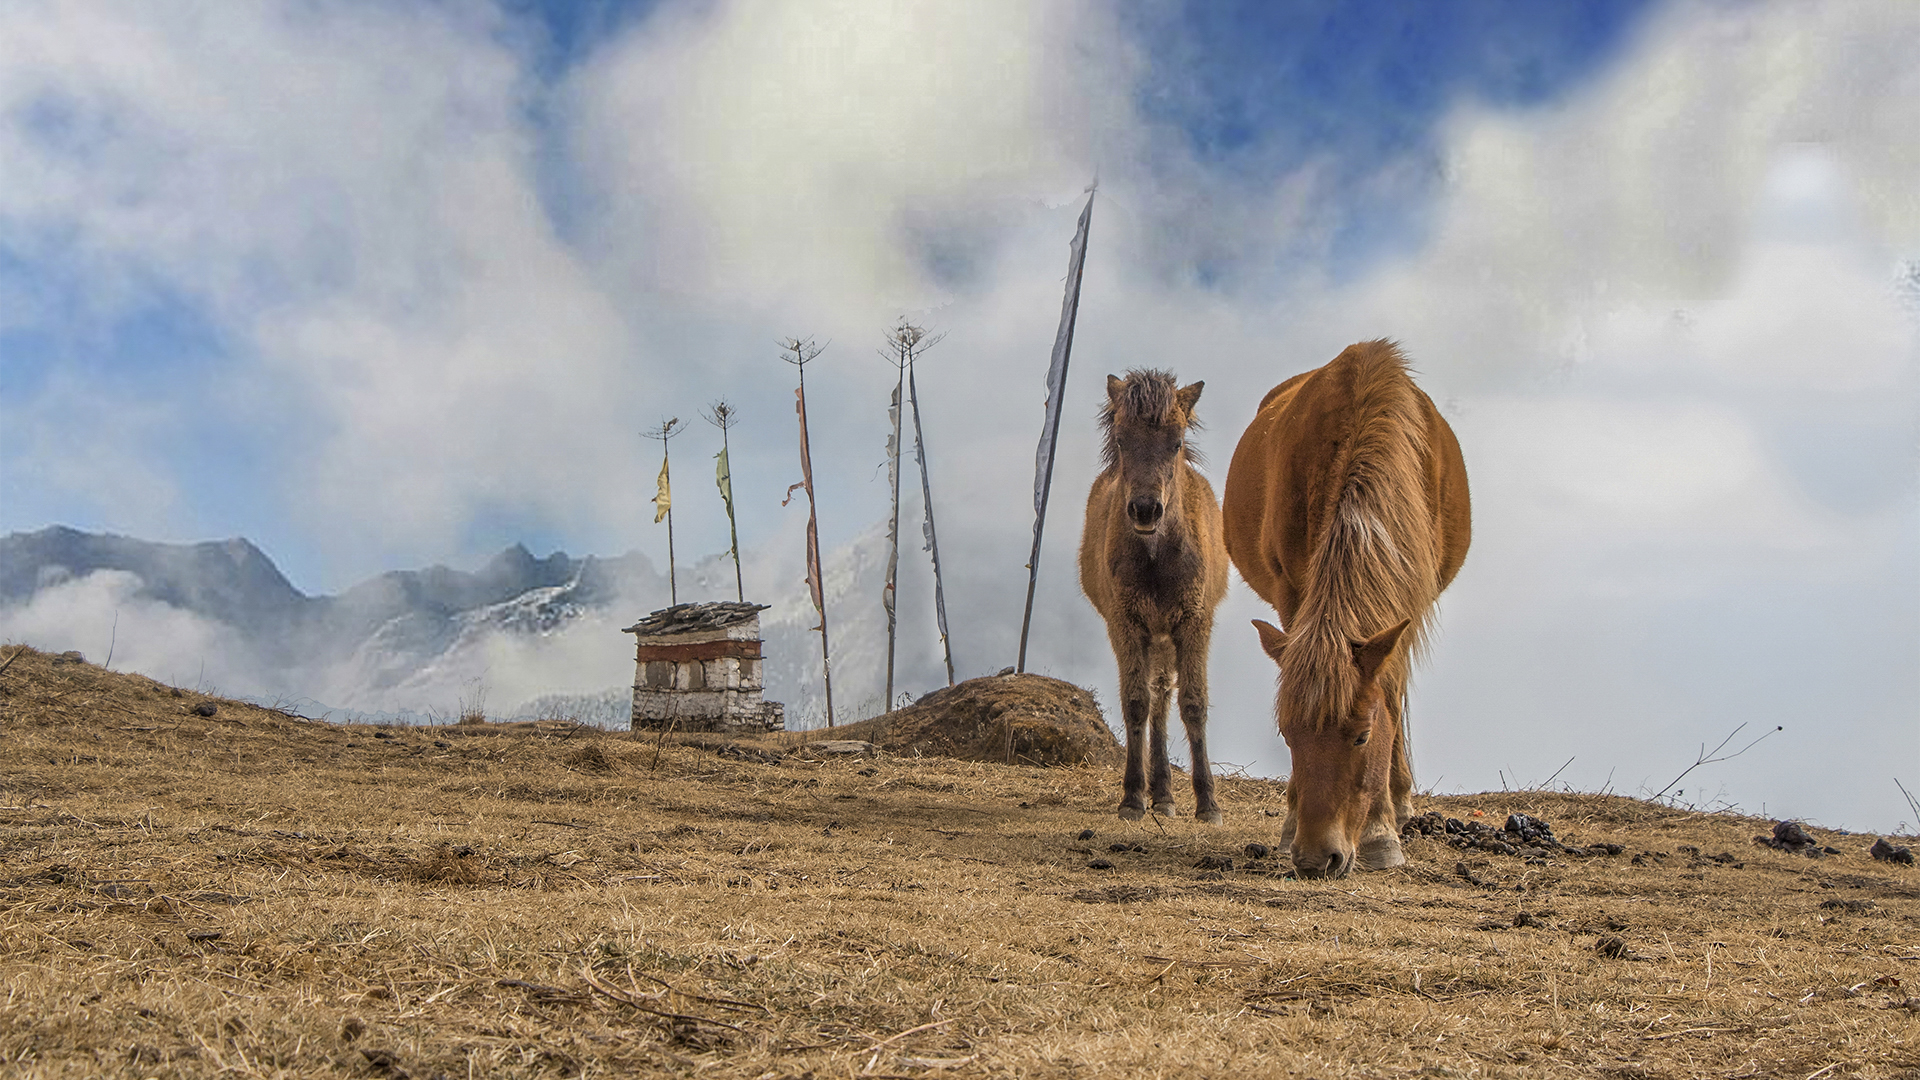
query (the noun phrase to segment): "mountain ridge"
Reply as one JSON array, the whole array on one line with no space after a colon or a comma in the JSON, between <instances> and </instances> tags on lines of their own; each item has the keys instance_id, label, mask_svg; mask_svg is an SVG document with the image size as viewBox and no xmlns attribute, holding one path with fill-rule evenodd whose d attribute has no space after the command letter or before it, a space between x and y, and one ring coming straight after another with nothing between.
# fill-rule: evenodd
<instances>
[{"instance_id":1,"label":"mountain ridge","mask_svg":"<svg viewBox=\"0 0 1920 1080\"><path fill-rule=\"evenodd\" d=\"M254 694L320 701L351 711L451 711L452 703L494 692L508 710L580 706L608 723L618 710L606 704L632 683L630 643L616 633L634 617L667 605L669 584L644 553L575 557L558 550L542 558L514 542L470 572L442 565L383 572L331 595L301 593L264 552L245 538L178 544L56 526L0 537L0 634L26 629L41 647L64 646L58 617L28 624L7 615L36 607L40 615L84 607L83 585L110 582L113 630L127 665L164 678L166 645L140 638L156 625L212 654L217 678ZM761 623L767 645L769 697L786 702L795 726L825 721L816 614L806 591L799 539L785 527L759 551L742 553L748 592L771 606ZM834 635L836 711L842 721L881 711L886 626L878 600L884 567L884 521L822 560ZM735 587L729 558L718 553L679 569L681 599L732 599ZM921 642L902 634L899 685L945 680ZM181 618L195 619L199 637L179 632ZM193 671L193 657L179 656L178 664Z\"/></svg>"}]
</instances>

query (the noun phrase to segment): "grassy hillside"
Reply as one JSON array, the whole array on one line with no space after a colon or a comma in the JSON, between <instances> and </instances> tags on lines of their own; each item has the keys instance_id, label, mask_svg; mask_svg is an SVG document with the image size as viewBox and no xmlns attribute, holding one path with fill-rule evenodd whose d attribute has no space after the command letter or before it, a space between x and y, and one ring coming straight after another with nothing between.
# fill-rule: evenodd
<instances>
[{"instance_id":1,"label":"grassy hillside","mask_svg":"<svg viewBox=\"0 0 1920 1080\"><path fill-rule=\"evenodd\" d=\"M816 1077L1366 1076L1873 1077L1920 1076L1920 879L1913 868L1870 860L1871 837L1813 832L1839 854L1813 858L1754 845L1769 822L1672 810L1622 798L1535 792L1421 800L1419 809L1497 826L1511 812L1546 819L1565 843L1622 845L1619 855L1522 857L1411 839L1409 867L1328 883L1291 881L1282 860L1245 851L1278 836L1281 784L1225 780L1226 826L1116 820L1117 771L814 754L803 744L707 749L568 727L381 729L306 721L27 651L0 675L0 1067L5 1076Z\"/></svg>"}]
</instances>

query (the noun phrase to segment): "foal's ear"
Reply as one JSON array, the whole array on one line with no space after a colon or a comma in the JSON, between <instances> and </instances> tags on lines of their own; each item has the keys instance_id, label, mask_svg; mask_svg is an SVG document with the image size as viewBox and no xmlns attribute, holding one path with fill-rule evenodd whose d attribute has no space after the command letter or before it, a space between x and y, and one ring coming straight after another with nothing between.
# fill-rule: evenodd
<instances>
[{"instance_id":1,"label":"foal's ear","mask_svg":"<svg viewBox=\"0 0 1920 1080\"><path fill-rule=\"evenodd\" d=\"M1113 375L1109 374L1107 378L1107 390L1110 399L1117 402L1125 385L1125 380Z\"/></svg>"},{"instance_id":2,"label":"foal's ear","mask_svg":"<svg viewBox=\"0 0 1920 1080\"><path fill-rule=\"evenodd\" d=\"M1204 381L1197 381L1178 390L1176 394L1176 399L1182 411L1190 418L1204 388Z\"/></svg>"},{"instance_id":3,"label":"foal's ear","mask_svg":"<svg viewBox=\"0 0 1920 1080\"><path fill-rule=\"evenodd\" d=\"M1363 682L1371 680L1391 654L1403 634L1410 625L1411 619L1401 622L1365 641L1352 644L1353 657Z\"/></svg>"},{"instance_id":4,"label":"foal's ear","mask_svg":"<svg viewBox=\"0 0 1920 1080\"><path fill-rule=\"evenodd\" d=\"M1278 663L1286 642L1286 634L1278 628L1260 619L1255 619L1251 622L1258 632L1263 650Z\"/></svg>"}]
</instances>

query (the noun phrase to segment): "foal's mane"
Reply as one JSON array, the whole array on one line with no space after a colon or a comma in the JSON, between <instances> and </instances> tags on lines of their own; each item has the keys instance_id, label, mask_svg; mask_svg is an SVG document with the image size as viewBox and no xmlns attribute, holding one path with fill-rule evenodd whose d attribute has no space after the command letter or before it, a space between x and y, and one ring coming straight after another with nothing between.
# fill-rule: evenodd
<instances>
[{"instance_id":1,"label":"foal's mane","mask_svg":"<svg viewBox=\"0 0 1920 1080\"><path fill-rule=\"evenodd\" d=\"M1310 557L1301 597L1287 635L1281 691L1283 711L1304 717L1316 728L1345 718L1360 683L1351 646L1410 618L1413 622L1379 675L1382 687L1391 700L1404 694L1410 658L1423 651L1438 586L1438 556L1433 522L1425 498L1424 474L1429 455L1426 421L1405 362L1395 343L1384 339L1355 345L1346 354L1354 374L1351 433L1329 469L1330 490L1324 529Z\"/></svg>"},{"instance_id":2,"label":"foal's mane","mask_svg":"<svg viewBox=\"0 0 1920 1080\"><path fill-rule=\"evenodd\" d=\"M1105 467L1111 469L1117 466L1119 455L1117 428L1123 424L1137 423L1153 426L1179 425L1188 431L1200 430L1203 426L1191 412L1183 417L1179 415L1176 377L1172 372L1154 369L1129 369L1119 394L1108 398L1099 411L1099 423L1103 436L1102 456ZM1197 467L1204 464L1204 457L1189 437L1184 444L1184 456L1187 463Z\"/></svg>"}]
</instances>

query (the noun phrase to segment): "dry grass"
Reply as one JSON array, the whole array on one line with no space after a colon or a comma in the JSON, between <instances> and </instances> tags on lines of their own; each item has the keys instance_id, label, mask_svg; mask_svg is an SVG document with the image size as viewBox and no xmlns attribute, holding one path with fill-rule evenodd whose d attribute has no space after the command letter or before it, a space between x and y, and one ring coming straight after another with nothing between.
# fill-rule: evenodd
<instances>
[{"instance_id":1,"label":"dry grass","mask_svg":"<svg viewBox=\"0 0 1920 1080\"><path fill-rule=\"evenodd\" d=\"M1920 882L1913 869L1870 862L1867 837L1817 834L1844 854L1816 861L1752 846L1756 820L1684 813L1620 798L1530 793L1426 800L1448 814L1529 812L1584 841L1626 844L1624 856L1545 863L1490 856L1456 875L1460 854L1429 839L1409 842L1410 867L1329 884L1290 881L1240 849L1276 839L1280 784L1225 780L1226 827L1116 820L1118 777L1106 767L1046 770L926 759L742 759L687 745L642 743L565 727L388 729L315 723L232 702L197 717L198 695L29 652L0 677L0 1069L7 1076L605 1076L667 1073L721 1077L1076 1076L1886 1077L1920 1075Z\"/></svg>"}]
</instances>

